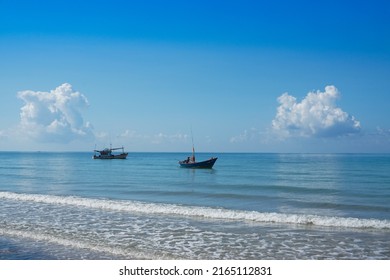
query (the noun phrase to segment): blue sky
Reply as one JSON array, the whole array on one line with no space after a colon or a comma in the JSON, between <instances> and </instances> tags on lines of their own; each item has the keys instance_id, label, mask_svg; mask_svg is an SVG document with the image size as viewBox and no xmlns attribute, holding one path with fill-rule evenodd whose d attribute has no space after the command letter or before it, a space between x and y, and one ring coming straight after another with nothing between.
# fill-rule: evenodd
<instances>
[{"instance_id":1,"label":"blue sky","mask_svg":"<svg viewBox=\"0 0 390 280\"><path fill-rule=\"evenodd\" d=\"M123 145L130 151L190 151L192 130L197 151L209 152L390 152L390 4L386 1L121 1L2 1L0 6L0 150L29 150L82 151L110 145Z\"/></svg>"}]
</instances>

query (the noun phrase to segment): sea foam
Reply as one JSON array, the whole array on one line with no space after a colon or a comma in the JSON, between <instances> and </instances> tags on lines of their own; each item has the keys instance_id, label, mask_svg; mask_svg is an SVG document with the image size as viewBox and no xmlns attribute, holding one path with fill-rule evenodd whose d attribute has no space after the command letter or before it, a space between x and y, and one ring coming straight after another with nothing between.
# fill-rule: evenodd
<instances>
[{"instance_id":1,"label":"sea foam","mask_svg":"<svg viewBox=\"0 0 390 280\"><path fill-rule=\"evenodd\" d=\"M78 249L85 249L97 252L104 253L108 253L113 255L117 255L127 259L164 259L163 255L154 254L154 255L139 251L134 249L130 251L115 247L105 246L101 244L95 244L86 242L78 241L74 239L68 239L50 235L50 234L39 233L34 231L25 231L10 229L0 228L0 235L16 236L20 238L25 238L43 242L48 243L53 243L57 244L61 246L70 247Z\"/></svg>"},{"instance_id":2,"label":"sea foam","mask_svg":"<svg viewBox=\"0 0 390 280\"><path fill-rule=\"evenodd\" d=\"M98 209L110 211L124 211L132 213L162 215L172 215L197 218L216 219L265 223L274 223L321 226L347 228L355 228L390 229L390 220L368 219L363 219L351 217L322 216L316 215L285 213L273 213L217 208L157 203L150 203L134 201L122 201L114 200L85 198L73 196L62 196L35 194L24 194L8 192L0 192L0 199L5 199L24 202L42 203L76 207L84 207L92 209Z\"/></svg>"}]
</instances>

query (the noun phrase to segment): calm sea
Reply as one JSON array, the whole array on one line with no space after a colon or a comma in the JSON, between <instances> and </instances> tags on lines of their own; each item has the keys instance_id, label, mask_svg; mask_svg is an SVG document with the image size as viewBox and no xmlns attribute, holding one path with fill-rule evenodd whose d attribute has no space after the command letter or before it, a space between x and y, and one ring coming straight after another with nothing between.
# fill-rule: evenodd
<instances>
[{"instance_id":1,"label":"calm sea","mask_svg":"<svg viewBox=\"0 0 390 280\"><path fill-rule=\"evenodd\" d=\"M219 158L212 170L195 170L179 168L177 161L186 158L188 154L174 153L130 153L127 160L92 160L92 153L35 153L1 152L0 157L0 259L390 259L390 154L197 154L199 160L215 156Z\"/></svg>"}]
</instances>

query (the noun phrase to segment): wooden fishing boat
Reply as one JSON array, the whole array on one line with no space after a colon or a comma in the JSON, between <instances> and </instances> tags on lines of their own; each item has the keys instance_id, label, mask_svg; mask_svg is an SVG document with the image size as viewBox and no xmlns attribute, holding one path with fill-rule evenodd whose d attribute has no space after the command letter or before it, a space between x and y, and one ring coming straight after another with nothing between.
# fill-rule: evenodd
<instances>
[{"instance_id":1,"label":"wooden fishing boat","mask_svg":"<svg viewBox=\"0 0 390 280\"><path fill-rule=\"evenodd\" d=\"M109 147L111 148L106 148L102 150L94 150L95 154L93 155L93 159L126 159L128 153L125 153L123 147L117 148L113 148ZM114 154L113 151L116 150L120 150L121 148L122 152L123 153L118 154ZM99 154L96 154L97 153Z\"/></svg>"},{"instance_id":2,"label":"wooden fishing boat","mask_svg":"<svg viewBox=\"0 0 390 280\"><path fill-rule=\"evenodd\" d=\"M205 168L212 169L215 163L218 158L217 157L213 157L207 160L198 162L189 160L188 159L181 161L179 161L180 166L186 168Z\"/></svg>"},{"instance_id":3,"label":"wooden fishing boat","mask_svg":"<svg viewBox=\"0 0 390 280\"><path fill-rule=\"evenodd\" d=\"M192 152L192 156L190 156L186 159L178 162L181 167L188 168L202 168L209 169L213 168L213 167L215 163L218 158L217 157L213 157L207 160L197 162L195 159L195 153L194 146L193 144Z\"/></svg>"}]
</instances>

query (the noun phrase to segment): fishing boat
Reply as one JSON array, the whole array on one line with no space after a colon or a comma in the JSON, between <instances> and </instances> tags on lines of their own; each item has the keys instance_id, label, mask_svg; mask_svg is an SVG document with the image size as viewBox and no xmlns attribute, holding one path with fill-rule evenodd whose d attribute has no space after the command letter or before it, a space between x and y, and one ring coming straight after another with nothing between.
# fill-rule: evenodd
<instances>
[{"instance_id":1,"label":"fishing boat","mask_svg":"<svg viewBox=\"0 0 390 280\"><path fill-rule=\"evenodd\" d=\"M102 150L94 150L93 160L94 159L126 159L126 158L128 154L124 152L124 147L117 148L113 148L109 147L111 148L106 148ZM122 153L118 154L115 154L112 152L116 150L122 150ZM99 154L96 154L97 153Z\"/></svg>"},{"instance_id":2,"label":"fishing boat","mask_svg":"<svg viewBox=\"0 0 390 280\"><path fill-rule=\"evenodd\" d=\"M179 161L180 166L186 168L205 168L209 169L213 168L213 167L215 163L218 158L217 157L213 157L207 160L198 162L194 161L191 160L191 156L189 161L189 159L188 159L181 161Z\"/></svg>"},{"instance_id":3,"label":"fishing boat","mask_svg":"<svg viewBox=\"0 0 390 280\"><path fill-rule=\"evenodd\" d=\"M210 159L202 161L197 162L195 158L195 154L194 145L193 148L192 156L190 156L186 159L178 162L181 167L188 168L200 168L209 169L213 168L214 165L218 158L216 157L211 157Z\"/></svg>"}]
</instances>

